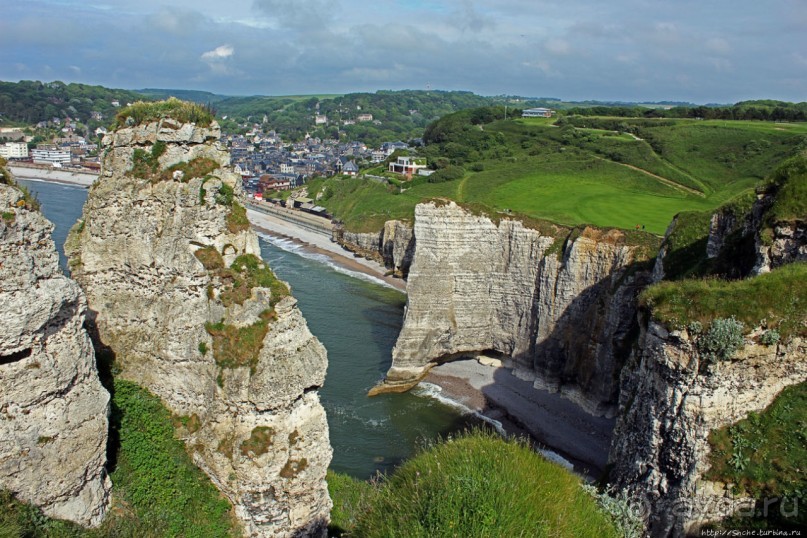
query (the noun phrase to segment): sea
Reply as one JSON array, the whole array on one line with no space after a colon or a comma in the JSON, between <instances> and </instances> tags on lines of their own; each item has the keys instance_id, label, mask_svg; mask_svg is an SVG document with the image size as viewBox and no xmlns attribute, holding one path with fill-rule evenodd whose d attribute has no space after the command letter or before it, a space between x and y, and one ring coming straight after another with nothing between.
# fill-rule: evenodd
<instances>
[{"instance_id":1,"label":"sea","mask_svg":"<svg viewBox=\"0 0 807 538\"><path fill-rule=\"evenodd\" d=\"M318 337L327 350L329 363L325 383L319 394L328 416L330 439L334 452L331 468L363 480L380 473L388 473L422 447L479 423L479 419L461 406L441 396L438 387L427 385L403 394L385 394L369 398L366 392L381 379L391 363L391 351L402 325L405 295L378 279L342 268L325 255L308 252L291 240L259 234L262 255L279 278L288 282L312 333ZM54 223L53 237L60 255L60 263L65 273L69 274L63 248L69 229L80 217L88 192L85 188L55 183L18 178L18 182L30 189L40 201L43 214Z\"/></svg>"}]
</instances>

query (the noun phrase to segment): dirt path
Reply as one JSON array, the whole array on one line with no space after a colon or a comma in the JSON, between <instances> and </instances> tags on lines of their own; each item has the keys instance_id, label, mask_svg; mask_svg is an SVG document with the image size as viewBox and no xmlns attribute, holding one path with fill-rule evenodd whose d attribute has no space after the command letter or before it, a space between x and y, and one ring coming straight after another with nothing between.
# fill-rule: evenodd
<instances>
[{"instance_id":1,"label":"dirt path","mask_svg":"<svg viewBox=\"0 0 807 538\"><path fill-rule=\"evenodd\" d=\"M615 163L647 175L672 188L701 197L706 197L705 193L693 188L682 185L669 179L652 173L648 171L632 165L624 163Z\"/></svg>"}]
</instances>

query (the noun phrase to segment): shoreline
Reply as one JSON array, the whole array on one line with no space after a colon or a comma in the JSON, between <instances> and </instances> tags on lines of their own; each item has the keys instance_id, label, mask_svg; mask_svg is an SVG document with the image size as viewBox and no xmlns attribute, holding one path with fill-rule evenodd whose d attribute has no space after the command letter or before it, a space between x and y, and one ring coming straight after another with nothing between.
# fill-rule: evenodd
<instances>
[{"instance_id":1,"label":"shoreline","mask_svg":"<svg viewBox=\"0 0 807 538\"><path fill-rule=\"evenodd\" d=\"M516 377L509 368L499 362L469 358L434 365L419 385L429 391L429 384L438 387L436 398L456 402L509 436L526 437L534 447L546 457L592 480L598 479L605 470L615 420L593 416L560 394L534 388L532 383Z\"/></svg>"},{"instance_id":2,"label":"shoreline","mask_svg":"<svg viewBox=\"0 0 807 538\"><path fill-rule=\"evenodd\" d=\"M492 426L501 433L527 438L534 447L546 457L589 478L597 479L605 468L614 420L592 416L564 397L534 388L531 383L517 378L511 370L495 361L492 365L483 365L476 359L462 359L433 366L426 376L412 388L420 397L431 397L460 408ZM294 242L304 253L323 256L355 278L367 277L375 282L406 293L406 281L388 275L385 267L375 261L358 257L343 248L326 234L314 231L278 217L248 208L247 215L255 232L283 241ZM77 178L67 171L59 174L14 174L20 179L56 183L86 189L93 182L83 178ZM53 172L25 169L26 171Z\"/></svg>"},{"instance_id":3,"label":"shoreline","mask_svg":"<svg viewBox=\"0 0 807 538\"><path fill-rule=\"evenodd\" d=\"M382 284L406 293L406 281L387 275L387 269L382 265L372 260L355 256L323 233L319 233L274 216L247 208L247 215L253 227L257 231L277 238L291 241L301 246L303 250L311 254L318 254L326 256L339 266L351 272L359 273L373 278Z\"/></svg>"},{"instance_id":4,"label":"shoreline","mask_svg":"<svg viewBox=\"0 0 807 538\"><path fill-rule=\"evenodd\" d=\"M14 177L19 179L57 183L87 188L93 184L98 179L99 175L86 172L52 169L48 169L20 166L9 163L7 167Z\"/></svg>"}]
</instances>

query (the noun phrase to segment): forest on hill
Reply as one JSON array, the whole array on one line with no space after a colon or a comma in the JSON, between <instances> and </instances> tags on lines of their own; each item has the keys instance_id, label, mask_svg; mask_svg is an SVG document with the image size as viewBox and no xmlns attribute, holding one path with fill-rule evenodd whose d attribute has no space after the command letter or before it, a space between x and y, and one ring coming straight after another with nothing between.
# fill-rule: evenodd
<instances>
[{"instance_id":1,"label":"forest on hill","mask_svg":"<svg viewBox=\"0 0 807 538\"><path fill-rule=\"evenodd\" d=\"M87 123L95 112L104 118L112 118L117 108L112 102L118 102L121 106L143 99L142 95L129 90L111 89L99 86L76 83L25 81L15 83L0 81L0 125L32 125L55 118L63 119L69 117Z\"/></svg>"}]
</instances>

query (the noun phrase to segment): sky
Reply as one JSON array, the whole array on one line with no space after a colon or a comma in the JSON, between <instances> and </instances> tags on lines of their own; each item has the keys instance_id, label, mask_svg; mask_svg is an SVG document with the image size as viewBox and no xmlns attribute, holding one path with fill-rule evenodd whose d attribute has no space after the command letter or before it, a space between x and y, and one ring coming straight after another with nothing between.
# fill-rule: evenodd
<instances>
[{"instance_id":1,"label":"sky","mask_svg":"<svg viewBox=\"0 0 807 538\"><path fill-rule=\"evenodd\" d=\"M76 82L128 89L159 88L204 90L227 95L291 95L410 89L468 90L481 95L513 95L581 100L653 101L668 100L698 103L731 103L748 99L807 101L807 0L314 0L207 0L177 1L147 0L30 0L4 3L0 20L0 81L30 80Z\"/></svg>"}]
</instances>

